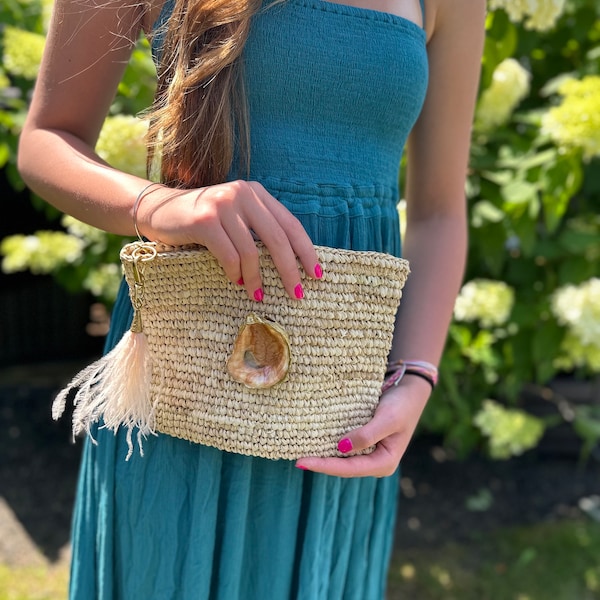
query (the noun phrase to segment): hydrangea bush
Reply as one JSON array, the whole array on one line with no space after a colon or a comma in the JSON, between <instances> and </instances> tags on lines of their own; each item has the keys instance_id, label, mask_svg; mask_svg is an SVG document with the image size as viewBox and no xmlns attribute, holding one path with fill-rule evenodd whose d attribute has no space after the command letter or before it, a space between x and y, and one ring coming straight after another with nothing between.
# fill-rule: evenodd
<instances>
[{"instance_id":1,"label":"hydrangea bush","mask_svg":"<svg viewBox=\"0 0 600 600\"><path fill-rule=\"evenodd\" d=\"M487 32L479 97L474 122L471 165L467 188L470 216L470 249L464 285L458 297L442 363L440 382L425 412L420 430L444 435L447 444L462 454L484 447L494 458L505 459L535 446L561 413L548 418L530 413L521 393L525 385L546 386L559 376L591 378L600 374L600 76L600 6L596 0L488 0ZM32 195L32 202L45 211L55 230L25 236L16 234L0 241L3 270L50 273L71 290L86 289L111 307L120 278L118 250L125 241L63 216ZM39 65L52 0L0 0L0 53L0 165L16 189L24 188L15 168L16 142ZM130 173L145 173L144 126L136 116L152 100L154 71L147 45L140 40L98 142L97 151L109 163ZM573 406L569 418L588 451L600 441L600 412L597 406ZM405 206L399 207L402 228Z\"/></svg>"},{"instance_id":2,"label":"hydrangea bush","mask_svg":"<svg viewBox=\"0 0 600 600\"><path fill-rule=\"evenodd\" d=\"M523 390L539 389L541 398L556 398L548 387L558 377L595 378L600 372L598 357L600 310L596 281L600 271L600 189L598 139L600 132L600 7L596 1L490 0L481 86L473 133L472 157L467 190L470 213L470 247L465 283L457 300L438 387L425 412L423 428L445 434L448 443L464 454L486 442L491 455L501 459L522 452L538 444L543 432L568 417L588 453L600 441L600 410L598 405L570 406L567 412L552 404L546 415L532 414Z\"/></svg>"},{"instance_id":3,"label":"hydrangea bush","mask_svg":"<svg viewBox=\"0 0 600 600\"><path fill-rule=\"evenodd\" d=\"M1 268L5 274L27 269L33 273L52 274L60 283L73 292L85 290L110 307L115 299L121 277L121 270L117 259L120 247L127 240L107 234L59 213L33 195L32 202L47 214L49 222L56 222L56 230L36 232L32 235L14 234L0 241ZM38 72L53 0L0 0L0 15L5 26L0 30L0 165L15 188L20 191L24 186L16 170L16 150L19 131L27 109L28 96ZM155 73L148 44L141 39L133 54L132 60L119 86L118 94L101 131L96 149L99 155L111 165L140 177L146 173L144 136L148 125L136 115L152 101Z\"/></svg>"},{"instance_id":4,"label":"hydrangea bush","mask_svg":"<svg viewBox=\"0 0 600 600\"><path fill-rule=\"evenodd\" d=\"M558 19L565 9L566 0L489 0L488 5L491 10L503 9L515 23L522 22L527 29L532 29L541 31L545 31L555 26Z\"/></svg>"}]
</instances>

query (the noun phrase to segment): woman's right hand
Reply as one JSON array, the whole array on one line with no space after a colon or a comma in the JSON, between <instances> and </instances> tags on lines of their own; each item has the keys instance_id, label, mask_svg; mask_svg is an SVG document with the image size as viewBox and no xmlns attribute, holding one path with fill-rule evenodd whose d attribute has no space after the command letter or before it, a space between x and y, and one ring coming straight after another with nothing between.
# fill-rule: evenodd
<instances>
[{"instance_id":1,"label":"woman's right hand","mask_svg":"<svg viewBox=\"0 0 600 600\"><path fill-rule=\"evenodd\" d=\"M103 3L100 11L95 3L81 3L76 0L55 0L43 58L28 114L20 136L18 168L29 188L61 211L105 231L126 236L133 234L131 215L135 196L147 182L135 176L115 170L99 158L94 151L99 134L142 28L149 29L154 18L140 3L119 0ZM299 221L258 183L236 181L195 190L174 190L161 185L148 188L138 206L137 217L139 231L151 240L174 245L197 243L206 246L216 257L230 280L236 283L242 279L251 299L261 299L262 287L254 235L267 245L290 298L302 296L301 281L297 258L309 277L319 276L315 269L318 259L312 243Z\"/></svg>"},{"instance_id":2,"label":"woman's right hand","mask_svg":"<svg viewBox=\"0 0 600 600\"><path fill-rule=\"evenodd\" d=\"M261 240L269 251L287 292L294 299L301 299L303 295L298 258L307 276L319 279L322 273L317 254L311 240L299 220L291 213L258 182L239 180L198 189L184 190L175 190L162 186L152 186L143 195L139 203L136 218L137 226L141 234L153 241L158 241L171 245L200 244L206 247L217 259L229 280L235 283L244 285L250 298L258 301L262 301L263 291L255 238Z\"/></svg>"}]
</instances>

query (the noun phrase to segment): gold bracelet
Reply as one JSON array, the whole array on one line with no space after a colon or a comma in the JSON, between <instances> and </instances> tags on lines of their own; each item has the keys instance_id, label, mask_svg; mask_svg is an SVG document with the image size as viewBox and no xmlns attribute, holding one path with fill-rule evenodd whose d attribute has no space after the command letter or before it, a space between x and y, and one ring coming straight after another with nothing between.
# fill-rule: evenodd
<instances>
[{"instance_id":1,"label":"gold bracelet","mask_svg":"<svg viewBox=\"0 0 600 600\"><path fill-rule=\"evenodd\" d=\"M151 182L144 187L138 194L134 202L132 212L134 228L137 235L140 241L143 241L143 237L140 233L137 222L137 213L142 199L146 191L150 188L157 185L163 185L159 182Z\"/></svg>"}]
</instances>

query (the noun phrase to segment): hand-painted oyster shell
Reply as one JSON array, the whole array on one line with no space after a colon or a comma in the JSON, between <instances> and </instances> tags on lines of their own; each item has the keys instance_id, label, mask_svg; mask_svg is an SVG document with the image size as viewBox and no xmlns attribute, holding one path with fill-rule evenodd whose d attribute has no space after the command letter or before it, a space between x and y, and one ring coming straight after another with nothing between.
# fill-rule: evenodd
<instances>
[{"instance_id":1,"label":"hand-painted oyster shell","mask_svg":"<svg viewBox=\"0 0 600 600\"><path fill-rule=\"evenodd\" d=\"M250 388L268 388L281 382L286 378L290 364L291 354L288 337L284 329L275 322L260 317L253 313L247 316L245 324L241 327L234 344L232 353L227 363L227 369L232 378Z\"/></svg>"}]
</instances>

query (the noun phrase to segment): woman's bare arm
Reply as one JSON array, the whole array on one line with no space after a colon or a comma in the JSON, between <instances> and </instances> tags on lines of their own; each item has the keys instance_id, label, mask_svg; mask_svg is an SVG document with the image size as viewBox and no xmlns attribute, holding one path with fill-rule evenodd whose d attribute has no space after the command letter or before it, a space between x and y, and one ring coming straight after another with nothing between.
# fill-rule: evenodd
<instances>
[{"instance_id":1,"label":"woman's bare arm","mask_svg":"<svg viewBox=\"0 0 600 600\"><path fill-rule=\"evenodd\" d=\"M29 113L20 140L18 166L25 181L30 188L58 209L98 228L121 235L134 235L133 208L137 195L149 182L109 167L93 150L140 31L148 29L151 14L156 16L156 8L140 4L131 5L131 0L57 0L44 55ZM232 182L195 190L173 190L161 185L149 190L137 213L140 231L151 239L175 245L190 243L204 244L215 255L232 282L243 280L249 297L260 298L262 286L257 252L252 233L256 233L270 250L288 293L294 299L301 279L296 258L300 259L307 274L314 277L318 258L310 239L297 219L259 184L250 182Z\"/></svg>"},{"instance_id":2,"label":"woman's bare arm","mask_svg":"<svg viewBox=\"0 0 600 600\"><path fill-rule=\"evenodd\" d=\"M467 227L465 185L474 108L477 95L484 36L485 0L428 0L430 83L423 111L411 134L408 146L407 199L407 230L403 254L410 261L411 271L403 296L390 359L422 360L437 364L443 350L456 296L462 282L467 246ZM406 375L400 384L383 394L375 416L367 425L350 433L348 437L355 451L377 444L377 449L372 454L345 458L304 458L298 461L298 466L325 473L342 476L385 476L394 472L413 434L431 391L429 384L418 377Z\"/></svg>"}]
</instances>

